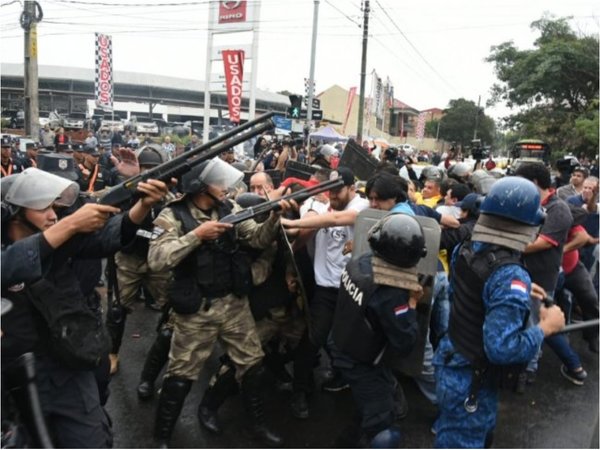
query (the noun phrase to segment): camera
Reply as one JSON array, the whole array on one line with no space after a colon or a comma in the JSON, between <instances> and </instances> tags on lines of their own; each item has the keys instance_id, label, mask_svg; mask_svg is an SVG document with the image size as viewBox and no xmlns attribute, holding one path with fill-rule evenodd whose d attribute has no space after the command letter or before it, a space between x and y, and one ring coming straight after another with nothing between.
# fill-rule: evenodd
<instances>
[{"instance_id":1,"label":"camera","mask_svg":"<svg viewBox=\"0 0 600 450\"><path fill-rule=\"evenodd\" d=\"M479 139L475 139L471 141L471 154L473 159L476 160L480 160L484 159L485 155L484 154L484 150L481 144L481 140Z\"/></svg>"}]
</instances>

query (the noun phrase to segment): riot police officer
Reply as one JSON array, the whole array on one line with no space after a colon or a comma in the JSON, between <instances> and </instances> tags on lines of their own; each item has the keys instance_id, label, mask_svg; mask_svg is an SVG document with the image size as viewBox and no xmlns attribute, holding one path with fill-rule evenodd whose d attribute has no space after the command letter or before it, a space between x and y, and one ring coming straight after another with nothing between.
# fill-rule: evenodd
<instances>
[{"instance_id":1,"label":"riot police officer","mask_svg":"<svg viewBox=\"0 0 600 450\"><path fill-rule=\"evenodd\" d=\"M451 308L448 333L440 342L434 358L440 414L434 426L436 431L436 447L479 448L490 445L496 420L499 384L501 380L517 380L516 373L536 354L545 336L555 333L564 326L564 316L558 307L541 308L539 325L525 329L529 312L530 294L542 298L546 295L543 289L531 283L530 276L521 264L521 255L527 244L533 240L545 216L540 207L540 194L533 182L517 177L508 177L495 182L481 205L479 218L474 227L472 236L455 251L452 259L451 294Z\"/></svg>"},{"instance_id":2,"label":"riot police officer","mask_svg":"<svg viewBox=\"0 0 600 450\"><path fill-rule=\"evenodd\" d=\"M226 199L226 193L243 179L243 174L217 157L195 167L182 181L183 198L167 206L154 222L156 238L151 241L148 259L150 269L156 271L173 268L174 279L169 288L168 296L175 315L175 321L168 366L163 383L156 417L155 437L159 446L167 446L175 425L193 381L197 379L218 338L236 367L236 379L240 382L243 401L251 422L251 432L267 446L281 446L282 438L268 428L265 422L262 395L260 391L262 372L261 362L264 356L247 300L247 295L252 284L249 261L240 248L241 243L257 248L267 248L275 238L279 229L278 215L274 214L260 226L253 221L246 221L234 226L218 220L241 209L237 204ZM286 201L280 204L285 211L290 206Z\"/></svg>"},{"instance_id":3,"label":"riot police officer","mask_svg":"<svg viewBox=\"0 0 600 450\"><path fill-rule=\"evenodd\" d=\"M359 414L364 443L374 448L398 448L400 432L393 424L396 418L394 400L396 381L391 371L382 361L383 354L389 344L399 357L405 356L412 350L418 335L417 316L415 310L417 300L422 294L415 267L419 260L427 254L423 230L415 218L404 214L391 214L383 218L373 226L369 232L368 240L372 251L350 262L342 273L340 290L335 312L332 330L333 345L332 347L333 365L341 370L343 377L349 382Z\"/></svg>"}]
</instances>

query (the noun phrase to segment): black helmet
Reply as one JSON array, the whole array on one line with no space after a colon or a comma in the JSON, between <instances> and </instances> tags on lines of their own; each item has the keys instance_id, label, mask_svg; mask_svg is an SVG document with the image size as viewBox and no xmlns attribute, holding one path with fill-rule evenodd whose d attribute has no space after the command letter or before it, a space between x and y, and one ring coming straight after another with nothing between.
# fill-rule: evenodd
<instances>
[{"instance_id":1,"label":"black helmet","mask_svg":"<svg viewBox=\"0 0 600 450\"><path fill-rule=\"evenodd\" d=\"M206 190L207 185L201 181L200 176L210 161L207 160L196 166L189 172L185 174L182 178L182 193L193 194Z\"/></svg>"},{"instance_id":2,"label":"black helmet","mask_svg":"<svg viewBox=\"0 0 600 450\"><path fill-rule=\"evenodd\" d=\"M163 161L161 155L156 151L150 147L146 147L141 149L141 151L138 155L138 161L140 166L154 167L160 165Z\"/></svg>"},{"instance_id":3,"label":"black helmet","mask_svg":"<svg viewBox=\"0 0 600 450\"><path fill-rule=\"evenodd\" d=\"M414 217L404 214L390 214L378 221L370 230L368 234L368 242L375 255L379 256L387 262L400 267L407 268L414 267L422 257L426 256L427 252L425 245L425 240L422 228L418 221Z\"/></svg>"}]
</instances>

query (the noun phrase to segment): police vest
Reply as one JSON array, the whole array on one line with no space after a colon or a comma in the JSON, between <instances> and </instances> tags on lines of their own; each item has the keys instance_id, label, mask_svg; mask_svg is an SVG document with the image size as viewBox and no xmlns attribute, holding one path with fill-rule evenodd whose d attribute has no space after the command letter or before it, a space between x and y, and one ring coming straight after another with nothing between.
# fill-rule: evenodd
<instances>
[{"instance_id":1,"label":"police vest","mask_svg":"<svg viewBox=\"0 0 600 450\"><path fill-rule=\"evenodd\" d=\"M357 361L368 364L374 363L381 354L385 347L386 339L375 317L369 317L371 313L368 307L371 298L377 287L373 282L372 268L370 264L367 273L360 271L359 260L354 260L348 264L342 274L341 283L332 330L332 337L338 349Z\"/></svg>"},{"instance_id":2,"label":"police vest","mask_svg":"<svg viewBox=\"0 0 600 450\"><path fill-rule=\"evenodd\" d=\"M483 325L485 317L484 303L482 297L485 283L492 273L501 266L509 264L521 265L520 253L506 248L493 245L487 250L477 253L472 250L472 241L466 241L460 249L453 271L453 295L448 332L453 344L458 351L476 367L482 367L488 364L484 349L483 338Z\"/></svg>"},{"instance_id":3,"label":"police vest","mask_svg":"<svg viewBox=\"0 0 600 450\"><path fill-rule=\"evenodd\" d=\"M200 290L201 296L211 298L223 297L231 292L240 297L248 294L252 286L252 278L250 265L251 261L247 253L241 250L238 243L235 227L222 234L219 239L205 242L180 263L174 270L174 276L175 282L184 279L195 278ZM197 220L193 218L186 201L172 203L170 207L176 217L182 224L182 230L186 234L195 229L199 224ZM232 213L232 205L226 201L218 210L219 219Z\"/></svg>"}]
</instances>

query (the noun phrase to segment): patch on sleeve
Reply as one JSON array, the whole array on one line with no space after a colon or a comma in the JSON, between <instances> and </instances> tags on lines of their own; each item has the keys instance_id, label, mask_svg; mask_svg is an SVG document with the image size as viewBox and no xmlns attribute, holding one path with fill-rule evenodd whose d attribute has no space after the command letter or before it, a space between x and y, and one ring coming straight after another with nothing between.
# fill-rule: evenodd
<instances>
[{"instance_id":1,"label":"patch on sleeve","mask_svg":"<svg viewBox=\"0 0 600 450\"><path fill-rule=\"evenodd\" d=\"M519 280L512 280L511 283L511 291L516 292L520 292L524 294L527 294L527 285L523 282Z\"/></svg>"},{"instance_id":2,"label":"patch on sleeve","mask_svg":"<svg viewBox=\"0 0 600 450\"><path fill-rule=\"evenodd\" d=\"M406 311L407 313L409 308L408 304L404 304L406 305L401 305L394 308L394 313L396 317L397 317L406 313Z\"/></svg>"}]
</instances>

